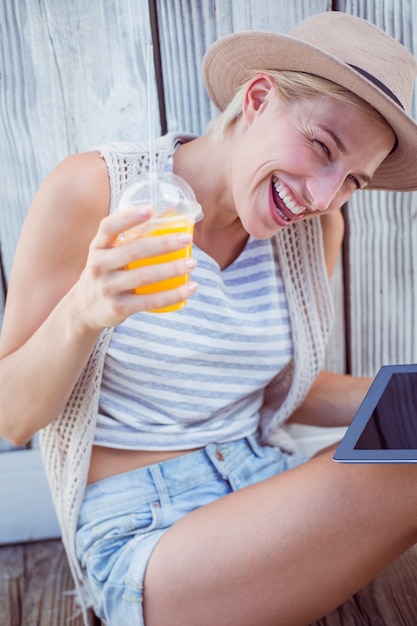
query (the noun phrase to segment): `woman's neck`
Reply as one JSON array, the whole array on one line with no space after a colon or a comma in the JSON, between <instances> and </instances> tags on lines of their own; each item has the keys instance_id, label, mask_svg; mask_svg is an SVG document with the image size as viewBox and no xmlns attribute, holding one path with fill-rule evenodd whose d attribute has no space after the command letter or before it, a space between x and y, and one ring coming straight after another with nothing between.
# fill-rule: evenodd
<instances>
[{"instance_id":1,"label":"woman's neck","mask_svg":"<svg viewBox=\"0 0 417 626\"><path fill-rule=\"evenodd\" d=\"M197 200L201 204L204 215L203 219L195 225L194 240L198 247L215 259L219 266L223 269L232 263L242 251L248 239L248 234L244 229L236 212L230 191L228 146L227 142L214 142L212 136L208 133L180 146L174 156L174 173L186 180L194 190Z\"/></svg>"}]
</instances>

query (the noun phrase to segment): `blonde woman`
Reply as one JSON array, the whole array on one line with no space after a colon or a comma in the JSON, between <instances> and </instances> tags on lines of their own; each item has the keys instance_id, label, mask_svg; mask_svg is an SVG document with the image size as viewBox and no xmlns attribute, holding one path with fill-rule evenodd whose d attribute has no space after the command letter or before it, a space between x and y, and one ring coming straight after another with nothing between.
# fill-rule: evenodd
<instances>
[{"instance_id":1,"label":"blonde woman","mask_svg":"<svg viewBox=\"0 0 417 626\"><path fill-rule=\"evenodd\" d=\"M190 184L205 214L194 232L193 258L126 271L129 262L187 246L190 236L172 234L114 245L123 231L150 218L149 211L136 207L124 212L116 211L121 192L150 165L146 142L102 146L99 150L67 158L43 183L28 213L15 258L0 345L0 434L19 445L41 430L43 454L70 564L84 609L90 605L107 626L306 625L335 608L417 540L417 466L336 466L329 452L309 460L298 456L280 426L291 418L321 425L348 425L370 382L320 371L333 315L328 278L339 252L343 229L339 208L362 188L417 190L417 128L409 113L417 65L406 49L367 21L331 11L303 21L288 36L263 32L236 33L216 42L207 52L203 67L208 93L222 113L204 136L169 135L157 141L156 160L159 171L171 170ZM179 288L150 295L137 295L134 288L190 272L192 280ZM187 299L187 307L173 313L157 314L148 312Z\"/></svg>"}]
</instances>

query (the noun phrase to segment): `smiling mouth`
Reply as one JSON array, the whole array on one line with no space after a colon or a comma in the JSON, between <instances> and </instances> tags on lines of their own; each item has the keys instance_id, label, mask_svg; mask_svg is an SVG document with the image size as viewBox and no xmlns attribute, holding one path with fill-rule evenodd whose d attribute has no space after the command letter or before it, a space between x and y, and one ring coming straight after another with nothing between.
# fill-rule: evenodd
<instances>
[{"instance_id":1,"label":"smiling mouth","mask_svg":"<svg viewBox=\"0 0 417 626\"><path fill-rule=\"evenodd\" d=\"M290 193L289 189L274 176L272 179L272 193L275 205L275 208L279 216L285 221L290 222L300 217L305 212L306 208L298 205Z\"/></svg>"}]
</instances>

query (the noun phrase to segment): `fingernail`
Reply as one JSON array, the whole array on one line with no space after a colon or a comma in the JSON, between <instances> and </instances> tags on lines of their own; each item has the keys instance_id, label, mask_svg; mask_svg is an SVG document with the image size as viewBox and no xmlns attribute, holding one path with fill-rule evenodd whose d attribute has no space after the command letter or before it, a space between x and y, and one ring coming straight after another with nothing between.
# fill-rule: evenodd
<instances>
[{"instance_id":1,"label":"fingernail","mask_svg":"<svg viewBox=\"0 0 417 626\"><path fill-rule=\"evenodd\" d=\"M187 233L181 233L178 235L178 239L181 244L188 244L192 241L192 237L191 234Z\"/></svg>"},{"instance_id":2,"label":"fingernail","mask_svg":"<svg viewBox=\"0 0 417 626\"><path fill-rule=\"evenodd\" d=\"M139 207L139 214L141 217L145 217L151 214L151 207L148 205L144 205Z\"/></svg>"},{"instance_id":3,"label":"fingernail","mask_svg":"<svg viewBox=\"0 0 417 626\"><path fill-rule=\"evenodd\" d=\"M192 281L187 284L189 292L192 293L196 292L198 288L198 284Z\"/></svg>"},{"instance_id":4,"label":"fingernail","mask_svg":"<svg viewBox=\"0 0 417 626\"><path fill-rule=\"evenodd\" d=\"M197 263L197 262L193 257L192 259L191 257L186 259L185 264L187 269L192 270L196 267Z\"/></svg>"}]
</instances>

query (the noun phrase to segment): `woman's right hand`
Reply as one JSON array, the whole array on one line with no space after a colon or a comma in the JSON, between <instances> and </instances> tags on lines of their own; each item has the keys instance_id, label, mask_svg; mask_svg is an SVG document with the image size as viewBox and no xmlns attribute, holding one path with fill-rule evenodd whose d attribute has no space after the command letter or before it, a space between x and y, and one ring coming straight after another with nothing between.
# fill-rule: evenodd
<instances>
[{"instance_id":1,"label":"woman's right hand","mask_svg":"<svg viewBox=\"0 0 417 626\"><path fill-rule=\"evenodd\" d=\"M84 323L90 328L102 328L119 324L135 312L151 310L171 305L187 298L196 290L196 285L192 282L171 290L152 294L140 295L133 289L188 273L194 269L196 264L192 258L180 259L166 263L157 263L127 270L127 265L135 261L168 253L185 247L193 240L190 234L180 233L158 236L133 238L125 242L120 242L119 235L133 227L142 224L151 217L150 207L129 209L109 215L100 222L98 230L90 245L86 265L75 288L80 299L80 309L83 313Z\"/></svg>"}]
</instances>

